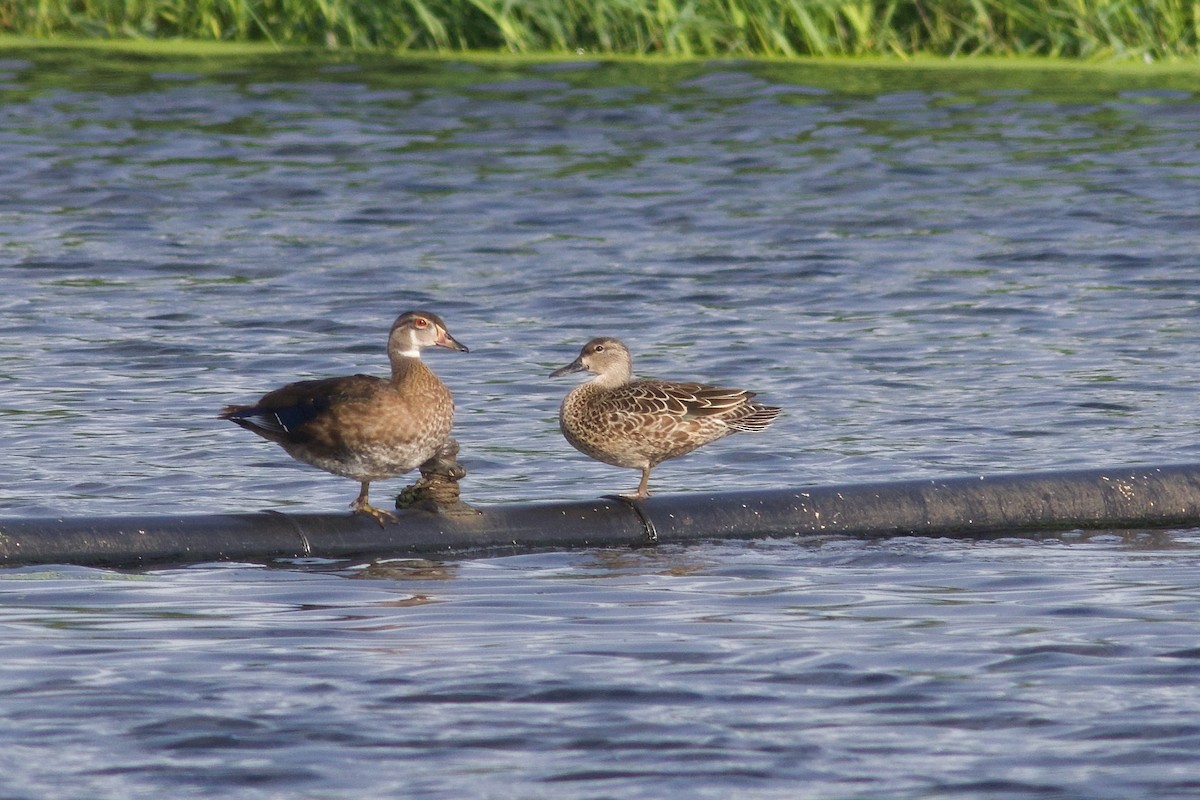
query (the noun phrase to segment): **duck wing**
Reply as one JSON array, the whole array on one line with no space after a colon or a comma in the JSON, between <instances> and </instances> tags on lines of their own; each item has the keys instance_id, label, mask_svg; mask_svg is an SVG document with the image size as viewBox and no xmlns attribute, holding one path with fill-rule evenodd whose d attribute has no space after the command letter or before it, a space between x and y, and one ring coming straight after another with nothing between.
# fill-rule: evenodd
<instances>
[{"instance_id":1,"label":"duck wing","mask_svg":"<svg viewBox=\"0 0 1200 800\"><path fill-rule=\"evenodd\" d=\"M368 397L386 382L373 376L355 375L342 377L295 382L268 393L253 405L231 405L224 408L219 416L274 442L297 442L306 438L305 427L326 415L338 405Z\"/></svg>"},{"instance_id":2,"label":"duck wing","mask_svg":"<svg viewBox=\"0 0 1200 800\"><path fill-rule=\"evenodd\" d=\"M667 415L683 419L694 419L708 417L727 417L747 405L754 394L746 390L721 388L699 383L652 380L641 380L626 384L612 391L605 399L605 404L611 404L637 413L657 415Z\"/></svg>"}]
</instances>

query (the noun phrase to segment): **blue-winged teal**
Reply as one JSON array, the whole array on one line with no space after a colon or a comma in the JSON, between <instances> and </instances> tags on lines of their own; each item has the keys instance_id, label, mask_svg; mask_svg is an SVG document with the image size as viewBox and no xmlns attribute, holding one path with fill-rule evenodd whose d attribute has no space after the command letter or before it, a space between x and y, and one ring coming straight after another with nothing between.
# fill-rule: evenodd
<instances>
[{"instance_id":1,"label":"blue-winged teal","mask_svg":"<svg viewBox=\"0 0 1200 800\"><path fill-rule=\"evenodd\" d=\"M390 380L360 374L292 383L266 394L254 405L229 405L219 416L282 446L293 458L337 475L360 481L360 493L351 505L353 512L368 514L383 524L385 520L395 521L395 515L371 506L368 500L369 482L408 473L435 455L450 436L454 412L451 392L420 359L420 350L434 345L465 352L469 349L449 334L442 319L434 313L413 310L400 316L392 326L388 341L388 354L392 371Z\"/></svg>"},{"instance_id":2,"label":"blue-winged teal","mask_svg":"<svg viewBox=\"0 0 1200 800\"><path fill-rule=\"evenodd\" d=\"M632 361L628 348L616 338L602 337L590 340L572 363L552 373L552 377L585 370L598 376L570 391L560 407L560 430L571 445L588 456L611 465L642 470L642 477L634 498L646 498L651 469L662 461L681 456L707 443L739 431L765 430L782 409L751 402L755 394L745 390L719 388L692 382L677 382L649 379L631 381Z\"/></svg>"}]
</instances>

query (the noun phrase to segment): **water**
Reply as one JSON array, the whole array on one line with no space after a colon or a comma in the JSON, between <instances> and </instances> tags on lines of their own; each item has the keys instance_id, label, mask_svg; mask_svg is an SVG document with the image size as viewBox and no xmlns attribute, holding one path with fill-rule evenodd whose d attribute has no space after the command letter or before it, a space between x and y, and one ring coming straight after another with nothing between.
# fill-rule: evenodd
<instances>
[{"instance_id":1,"label":"water","mask_svg":"<svg viewBox=\"0 0 1200 800\"><path fill-rule=\"evenodd\" d=\"M522 556L444 563L399 562L363 568L210 566L123 576L78 568L11 570L4 581L4 761L7 796L340 797L727 797L1184 798L1200 789L1196 684L1200 673L1195 532L1167 536L978 544L934 540L784 542Z\"/></svg>"},{"instance_id":2,"label":"water","mask_svg":"<svg viewBox=\"0 0 1200 800\"><path fill-rule=\"evenodd\" d=\"M0 63L0 414L0 515L344 509L356 490L215 419L215 410L296 378L385 370L384 337L394 315L413 306L438 310L472 353L428 356L457 397L469 502L582 498L633 487L637 475L585 460L559 438L555 410L572 381L546 378L594 334L619 335L631 344L640 373L743 385L788 410L767 435L734 437L655 471L659 493L1198 460L1191 386L1195 385L1200 104L1188 73L1115 77L1092 71L893 71L856 67L437 64L384 60L142 58L8 49ZM7 797L724 797L1187 798L1197 793L1197 530L972 543L932 540L760 542L418 562L209 565L128 574L70 567L0 571L0 761ZM405 484L401 478L372 488L376 501Z\"/></svg>"}]
</instances>

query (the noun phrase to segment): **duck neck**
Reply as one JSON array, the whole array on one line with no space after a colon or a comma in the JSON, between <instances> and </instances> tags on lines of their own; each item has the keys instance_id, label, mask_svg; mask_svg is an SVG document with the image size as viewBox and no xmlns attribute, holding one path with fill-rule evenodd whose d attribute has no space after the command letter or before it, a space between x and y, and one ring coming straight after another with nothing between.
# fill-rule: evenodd
<instances>
[{"instance_id":1,"label":"duck neck","mask_svg":"<svg viewBox=\"0 0 1200 800\"><path fill-rule=\"evenodd\" d=\"M629 368L612 369L598 375L591 381L587 384L599 390L611 390L630 382L631 376Z\"/></svg>"},{"instance_id":2,"label":"duck neck","mask_svg":"<svg viewBox=\"0 0 1200 800\"><path fill-rule=\"evenodd\" d=\"M402 382L415 373L425 368L418 354L410 355L402 353L392 353L390 358L391 366L391 380L393 384Z\"/></svg>"}]
</instances>

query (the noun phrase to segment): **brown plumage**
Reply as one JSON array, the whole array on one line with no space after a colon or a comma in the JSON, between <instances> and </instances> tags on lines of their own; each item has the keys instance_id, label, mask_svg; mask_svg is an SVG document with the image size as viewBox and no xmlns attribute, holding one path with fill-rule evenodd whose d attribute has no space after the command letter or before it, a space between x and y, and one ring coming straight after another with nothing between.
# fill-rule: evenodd
<instances>
[{"instance_id":1,"label":"brown plumage","mask_svg":"<svg viewBox=\"0 0 1200 800\"><path fill-rule=\"evenodd\" d=\"M436 454L450 436L455 408L450 391L420 359L420 350L433 345L465 352L469 349L451 336L441 318L429 312L411 311L400 316L392 326L387 346L392 372L390 380L362 374L290 383L265 395L255 404L226 406L219 416L282 446L293 458L337 475L360 481L360 493L351 506L354 512L368 514L381 523L397 520L394 514L373 507L368 500L369 482L409 472Z\"/></svg>"},{"instance_id":2,"label":"brown plumage","mask_svg":"<svg viewBox=\"0 0 1200 800\"><path fill-rule=\"evenodd\" d=\"M607 336L589 340L573 363L551 373L552 377L585 370L598 376L572 390L563 401L560 412L560 427L567 441L584 454L611 465L642 470L641 482L633 498L644 498L649 494L648 483L652 468L663 461L681 456L707 443L739 431L765 430L782 409L751 402L755 394L746 390L720 388L693 382L676 382L652 379L632 381L632 358L622 341Z\"/></svg>"}]
</instances>

